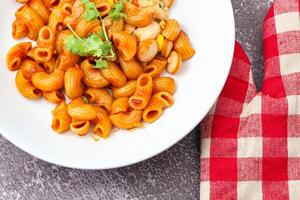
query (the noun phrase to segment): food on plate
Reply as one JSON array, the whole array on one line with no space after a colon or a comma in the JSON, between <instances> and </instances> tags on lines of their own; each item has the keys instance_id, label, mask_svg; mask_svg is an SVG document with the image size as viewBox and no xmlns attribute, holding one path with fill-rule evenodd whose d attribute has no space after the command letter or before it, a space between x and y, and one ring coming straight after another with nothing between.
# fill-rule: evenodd
<instances>
[{"instance_id":1,"label":"food on plate","mask_svg":"<svg viewBox=\"0 0 300 200\"><path fill-rule=\"evenodd\" d=\"M59 134L70 130L81 137L91 132L92 137L96 139L109 137L113 128L130 129L142 126L143 122L152 123L159 119L162 115L164 110L172 106L175 100L173 96L176 90L176 83L174 78L164 75L168 73L173 76L179 73L183 62L193 57L195 52L188 36L182 29L180 22L175 19L169 18L169 9L172 5L174 0L16 0L22 5L15 13L16 18L12 24L12 38L17 39L27 38L32 41L18 43L8 51L6 59L8 70L16 72L15 82L17 89L21 95L30 100L44 99L56 105L52 112L52 129Z\"/></svg>"}]
</instances>

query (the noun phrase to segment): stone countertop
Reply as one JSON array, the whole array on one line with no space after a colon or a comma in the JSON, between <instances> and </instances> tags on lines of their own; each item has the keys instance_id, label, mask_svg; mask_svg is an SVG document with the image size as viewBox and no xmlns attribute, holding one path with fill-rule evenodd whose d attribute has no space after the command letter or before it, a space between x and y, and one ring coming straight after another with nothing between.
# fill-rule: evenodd
<instances>
[{"instance_id":1,"label":"stone countertop","mask_svg":"<svg viewBox=\"0 0 300 200\"><path fill-rule=\"evenodd\" d=\"M0 136L0 199L9 200L15 200L19 199L30 200L48 200L63 199L82 200L99 199L103 200L110 199L118 200L133 199L139 200L146 199L180 200L185 199L199 199L199 134L196 129L180 142L168 150L153 158L138 164L120 169L100 171L84 171L60 167L44 162L29 155L16 147ZM264 16L273 0L232 0L236 24L236 32L237 38L247 52L253 64L254 74L256 85L260 88L263 75L263 63L261 43L261 26Z\"/></svg>"}]
</instances>

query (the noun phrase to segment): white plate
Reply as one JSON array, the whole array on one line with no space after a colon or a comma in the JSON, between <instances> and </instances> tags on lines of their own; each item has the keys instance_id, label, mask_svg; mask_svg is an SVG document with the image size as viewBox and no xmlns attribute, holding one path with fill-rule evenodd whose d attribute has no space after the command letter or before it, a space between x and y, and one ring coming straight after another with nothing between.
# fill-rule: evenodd
<instances>
[{"instance_id":1,"label":"white plate","mask_svg":"<svg viewBox=\"0 0 300 200\"><path fill-rule=\"evenodd\" d=\"M51 111L54 106L42 100L36 101L29 101L22 97L17 91L14 80L15 74L7 70L5 62L5 55L9 48L16 43L11 36L11 24L14 19L14 14L19 5L11 0L2 0L0 10L0 28L1 32L0 41L1 47L0 60L0 133L11 142L23 150L43 160L59 165L73 168L88 169L104 169L120 167L136 163L156 155L172 146L189 133L200 121L212 106L223 86L229 71L233 55L235 34L233 12L230 0L215 1L205 0L177 0L171 11L171 16L179 20L184 30L188 33L197 52L194 58L188 62L184 63L183 69L176 78L178 87L175 97L175 103L173 107L167 110L157 122L132 132L120 131L113 133L109 139L96 142L90 137L78 137L70 133L62 135L56 134L51 130Z\"/></svg>"}]
</instances>

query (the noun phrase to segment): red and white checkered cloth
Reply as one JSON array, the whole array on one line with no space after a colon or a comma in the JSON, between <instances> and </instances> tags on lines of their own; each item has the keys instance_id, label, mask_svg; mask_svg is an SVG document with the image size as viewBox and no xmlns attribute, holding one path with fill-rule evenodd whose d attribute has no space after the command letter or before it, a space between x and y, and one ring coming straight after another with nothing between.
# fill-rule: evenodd
<instances>
[{"instance_id":1,"label":"red and white checkered cloth","mask_svg":"<svg viewBox=\"0 0 300 200\"><path fill-rule=\"evenodd\" d=\"M253 81L249 60L240 45L237 42L231 71L221 94L214 107L201 124L201 143L200 200L261 200L284 200L288 199L295 200L300 200L300 18L300 0L276 0L265 18L263 26L263 39L265 63L265 74L262 92L257 93Z\"/></svg>"}]
</instances>

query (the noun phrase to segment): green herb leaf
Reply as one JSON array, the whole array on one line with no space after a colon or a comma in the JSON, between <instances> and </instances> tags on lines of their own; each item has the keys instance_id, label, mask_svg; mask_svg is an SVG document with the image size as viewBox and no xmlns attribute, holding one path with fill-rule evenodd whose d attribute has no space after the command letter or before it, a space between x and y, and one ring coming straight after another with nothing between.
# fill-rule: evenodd
<instances>
[{"instance_id":1,"label":"green herb leaf","mask_svg":"<svg viewBox=\"0 0 300 200\"><path fill-rule=\"evenodd\" d=\"M68 49L73 53L82 56L93 56L100 57L109 55L110 52L112 48L112 44L109 42L103 42L98 34L92 34L86 38L79 39L74 36L71 36L66 39L66 44Z\"/></svg>"},{"instance_id":2,"label":"green herb leaf","mask_svg":"<svg viewBox=\"0 0 300 200\"><path fill-rule=\"evenodd\" d=\"M88 55L86 51L85 52L86 43L82 40L77 38L73 35L68 37L67 37L64 42L67 48L71 53L81 56L86 56Z\"/></svg>"},{"instance_id":3,"label":"green herb leaf","mask_svg":"<svg viewBox=\"0 0 300 200\"><path fill-rule=\"evenodd\" d=\"M111 20L116 21L121 19L126 16L124 15L126 14L122 13L124 7L124 3L120 1L115 4L113 9L109 12L109 18L110 16Z\"/></svg>"},{"instance_id":4,"label":"green herb leaf","mask_svg":"<svg viewBox=\"0 0 300 200\"><path fill-rule=\"evenodd\" d=\"M109 41L102 41L102 40L99 34L92 34L86 38L80 38L77 36L73 35L66 38L64 42L67 48L71 53L84 57L88 56L92 56L96 57L96 68L103 68L107 67L107 60L114 60L115 58L115 52L114 54L112 43Z\"/></svg>"},{"instance_id":5,"label":"green herb leaf","mask_svg":"<svg viewBox=\"0 0 300 200\"><path fill-rule=\"evenodd\" d=\"M108 63L107 60L104 60L100 58L101 59L95 60L96 65L93 67L99 69L107 68L108 67Z\"/></svg>"},{"instance_id":6,"label":"green herb leaf","mask_svg":"<svg viewBox=\"0 0 300 200\"><path fill-rule=\"evenodd\" d=\"M88 0L81 0L85 7L85 11L82 16L87 20L90 21L96 19L100 16L99 11L97 9L96 5L92 2Z\"/></svg>"}]
</instances>

